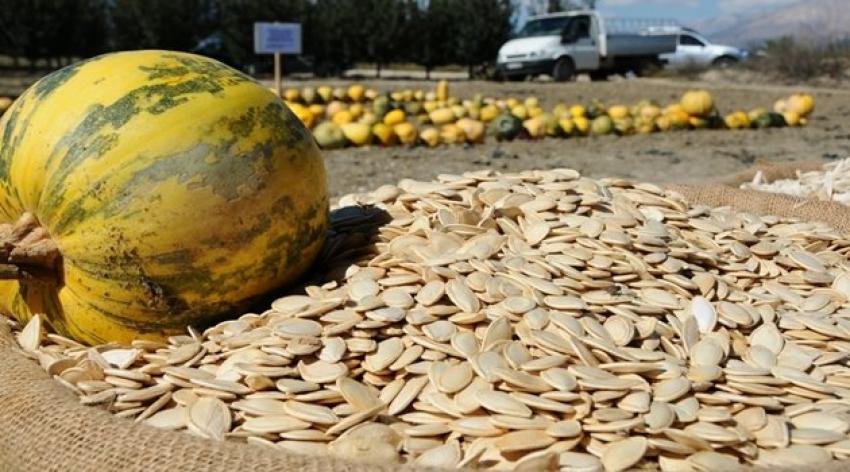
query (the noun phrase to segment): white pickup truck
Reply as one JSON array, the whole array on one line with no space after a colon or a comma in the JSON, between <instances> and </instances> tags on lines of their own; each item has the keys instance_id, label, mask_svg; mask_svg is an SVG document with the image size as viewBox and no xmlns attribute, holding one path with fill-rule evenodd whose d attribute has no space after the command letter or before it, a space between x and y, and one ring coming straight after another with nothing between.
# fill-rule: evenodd
<instances>
[{"instance_id":1,"label":"white pickup truck","mask_svg":"<svg viewBox=\"0 0 850 472\"><path fill-rule=\"evenodd\" d=\"M748 51L736 47L714 43L693 29L675 26L661 26L648 28L648 34L658 34L662 35L673 34L677 35L677 46L675 52L662 54L661 58L665 63L665 68L678 69L690 67L726 67L747 59Z\"/></svg>"},{"instance_id":2,"label":"white pickup truck","mask_svg":"<svg viewBox=\"0 0 850 472\"><path fill-rule=\"evenodd\" d=\"M638 75L650 68L660 68L663 64L661 54L676 52L678 34L647 34L644 28L633 31L620 31L607 23L598 12L590 10L579 10L531 17L516 37L503 44L499 51L497 59L497 71L500 77L510 80L521 80L531 75L548 74L558 81L572 80L578 72L589 72L592 78L601 78L610 74L632 72Z\"/></svg>"}]
</instances>

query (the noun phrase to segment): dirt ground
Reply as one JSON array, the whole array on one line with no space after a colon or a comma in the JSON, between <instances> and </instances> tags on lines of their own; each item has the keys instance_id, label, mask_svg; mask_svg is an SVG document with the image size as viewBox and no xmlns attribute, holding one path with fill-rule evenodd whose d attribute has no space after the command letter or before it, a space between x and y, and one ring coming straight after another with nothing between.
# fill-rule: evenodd
<instances>
[{"instance_id":1,"label":"dirt ground","mask_svg":"<svg viewBox=\"0 0 850 472\"><path fill-rule=\"evenodd\" d=\"M699 182L742 170L757 160L789 161L795 160L850 158L850 90L820 88L680 82L661 79L638 79L613 82L582 82L563 84L537 82L503 83L458 81L451 83L452 94L467 97L479 92L489 96L524 96L535 94L547 107L559 101L587 103L596 98L605 103L620 102L633 103L644 97L667 103L676 100L684 90L698 86L711 90L722 113L737 108L749 109L758 106L770 108L775 100L799 90L814 94L817 106L809 124L806 128L731 131L723 130L705 130L622 137L612 136L498 143L493 140L474 146L442 146L435 149L420 147L364 147L325 152L330 187L334 196L365 191L405 178L428 179L442 173L454 173L485 168L507 171L569 167L593 177L616 176L655 182ZM429 84L423 81L372 81L365 82L376 89L427 88ZM287 83L299 87L319 81ZM329 85L345 84L337 81L326 81Z\"/></svg>"}]
</instances>

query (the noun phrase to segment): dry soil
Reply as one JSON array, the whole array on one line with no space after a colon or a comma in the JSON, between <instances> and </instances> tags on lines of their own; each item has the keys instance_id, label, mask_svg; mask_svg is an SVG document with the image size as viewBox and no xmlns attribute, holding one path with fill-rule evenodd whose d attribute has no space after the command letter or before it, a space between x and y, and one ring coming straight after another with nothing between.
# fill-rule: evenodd
<instances>
[{"instance_id":1,"label":"dry soil","mask_svg":"<svg viewBox=\"0 0 850 472\"><path fill-rule=\"evenodd\" d=\"M467 98L477 92L497 97L535 95L548 107L560 101L589 103L593 98L608 104L617 102L630 104L646 97L664 103L675 101L687 88L704 87L711 91L721 113L760 106L770 108L775 100L799 90L813 93L817 104L808 126L801 128L732 131L726 130L681 131L637 136L612 136L498 143L494 139L476 146L443 146L433 149L422 147L365 147L324 152L333 196L363 191L404 178L429 179L439 174L486 168L508 171L569 167L593 177L618 176L654 182L699 182L742 170L757 160L784 161L822 159L826 160L850 157L850 90L820 88L683 82L660 79L634 79L611 82L582 82L563 84L538 82L504 83L461 81L451 83L451 94ZM372 81L365 83L380 90L431 87L428 82ZM287 85L300 87L321 82L291 82ZM331 85L344 85L345 81L326 81Z\"/></svg>"}]
</instances>

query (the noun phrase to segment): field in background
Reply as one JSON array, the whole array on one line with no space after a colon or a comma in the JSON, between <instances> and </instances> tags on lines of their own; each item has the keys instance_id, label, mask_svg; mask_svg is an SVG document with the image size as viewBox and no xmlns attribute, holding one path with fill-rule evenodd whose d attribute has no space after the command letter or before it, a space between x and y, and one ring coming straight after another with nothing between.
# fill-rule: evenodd
<instances>
[{"instance_id":1,"label":"field in background","mask_svg":"<svg viewBox=\"0 0 850 472\"><path fill-rule=\"evenodd\" d=\"M742 170L758 159L777 160L836 159L850 157L850 90L825 82L829 87L764 85L771 83L755 72L715 71L703 75L711 81L696 82L679 77L559 84L548 82L501 83L459 80L451 82L452 93L466 98L478 92L497 97L537 95L547 108L559 101L588 103L596 98L609 105L619 101L630 104L646 97L664 103L677 99L687 88L704 87L711 91L722 112L772 104L776 99L797 91L811 92L818 103L807 127L762 130L674 132L622 137L608 136L561 140L494 142L473 146L442 146L435 149L373 146L325 152L331 189L335 196L367 190L408 177L427 180L440 173L454 173L483 168L511 171L535 168L572 167L592 176L619 176L658 182L707 179ZM33 74L5 74L0 79L0 95L16 95L37 79ZM406 88L430 88L434 83L423 80L367 80L358 81L382 91ZM333 85L351 84L351 80L288 79L284 86ZM457 74L464 72L440 70L433 74Z\"/></svg>"},{"instance_id":2,"label":"field in background","mask_svg":"<svg viewBox=\"0 0 850 472\"><path fill-rule=\"evenodd\" d=\"M373 146L324 152L333 195L370 190L403 178L429 179L440 173L457 173L469 170L487 168L507 171L569 167L594 177L618 176L656 182L697 181L743 170L759 159L779 161L817 159L833 159L850 157L850 89L772 86L757 84L744 85L682 82L658 79L639 79L615 82L543 83L501 83L470 81L451 82L452 95L469 97L478 92L491 96L538 96L543 104L548 107L559 101L588 103L595 98L611 105L616 99L631 104L645 97L667 103L677 99L685 89L702 86L710 90L722 112L771 104L778 98L800 90L812 93L818 103L808 127L734 131L722 130L705 130L619 137L612 136L499 143L491 140L484 144L472 146L442 146L435 149ZM363 83L380 90L428 87L430 83L418 80L410 81L371 80ZM286 85L301 87L310 84L345 85L351 81L293 81Z\"/></svg>"}]
</instances>

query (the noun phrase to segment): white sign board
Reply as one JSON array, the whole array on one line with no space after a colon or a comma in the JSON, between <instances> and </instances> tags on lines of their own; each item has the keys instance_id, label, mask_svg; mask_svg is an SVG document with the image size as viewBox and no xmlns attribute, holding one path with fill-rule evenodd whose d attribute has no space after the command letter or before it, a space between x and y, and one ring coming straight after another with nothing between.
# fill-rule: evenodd
<instances>
[{"instance_id":1,"label":"white sign board","mask_svg":"<svg viewBox=\"0 0 850 472\"><path fill-rule=\"evenodd\" d=\"M301 24L297 23L258 23L254 23L254 43L255 53L260 54L301 54L302 50L301 45Z\"/></svg>"}]
</instances>

